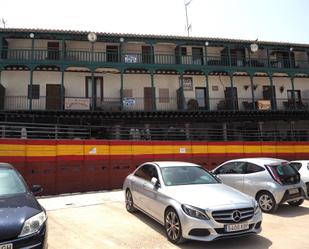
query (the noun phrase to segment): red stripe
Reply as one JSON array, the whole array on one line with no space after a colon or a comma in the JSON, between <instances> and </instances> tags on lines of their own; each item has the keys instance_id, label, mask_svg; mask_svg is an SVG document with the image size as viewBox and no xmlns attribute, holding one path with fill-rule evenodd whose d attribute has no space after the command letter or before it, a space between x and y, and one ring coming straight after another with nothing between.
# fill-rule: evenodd
<instances>
[{"instance_id":1,"label":"red stripe","mask_svg":"<svg viewBox=\"0 0 309 249\"><path fill-rule=\"evenodd\" d=\"M0 139L0 143L3 144L19 144L23 145L25 144L27 140L19 139L18 140L12 139Z\"/></svg>"},{"instance_id":2,"label":"red stripe","mask_svg":"<svg viewBox=\"0 0 309 249\"><path fill-rule=\"evenodd\" d=\"M26 140L26 144L29 145L55 145L57 144L57 140Z\"/></svg>"}]
</instances>

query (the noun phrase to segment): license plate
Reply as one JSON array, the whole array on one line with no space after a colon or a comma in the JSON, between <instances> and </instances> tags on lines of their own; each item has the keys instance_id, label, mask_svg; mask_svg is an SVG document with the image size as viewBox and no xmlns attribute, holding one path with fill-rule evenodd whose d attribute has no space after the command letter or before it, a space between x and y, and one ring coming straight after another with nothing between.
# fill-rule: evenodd
<instances>
[{"instance_id":1,"label":"license plate","mask_svg":"<svg viewBox=\"0 0 309 249\"><path fill-rule=\"evenodd\" d=\"M289 190L289 194L292 194L290 195L294 194L298 194L299 192L298 188L294 188L296 189L291 189Z\"/></svg>"},{"instance_id":2,"label":"license plate","mask_svg":"<svg viewBox=\"0 0 309 249\"><path fill-rule=\"evenodd\" d=\"M6 244L0 245L0 249L13 249L13 244L12 243L10 244Z\"/></svg>"},{"instance_id":3,"label":"license plate","mask_svg":"<svg viewBox=\"0 0 309 249\"><path fill-rule=\"evenodd\" d=\"M249 229L249 224L247 223L242 223L240 224L236 224L226 225L225 229L226 229L227 232L231 232L245 230Z\"/></svg>"}]
</instances>

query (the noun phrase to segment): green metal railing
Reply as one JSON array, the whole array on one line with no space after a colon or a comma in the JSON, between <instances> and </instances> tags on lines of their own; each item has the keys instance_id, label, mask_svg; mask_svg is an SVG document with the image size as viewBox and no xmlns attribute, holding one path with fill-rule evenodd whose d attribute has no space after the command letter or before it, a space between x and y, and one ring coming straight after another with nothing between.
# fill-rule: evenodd
<instances>
[{"instance_id":1,"label":"green metal railing","mask_svg":"<svg viewBox=\"0 0 309 249\"><path fill-rule=\"evenodd\" d=\"M6 61L19 63L24 61L31 62L53 61L76 62L103 63L145 64L168 65L185 65L208 66L237 67L248 67L263 68L267 67L272 68L309 68L309 61L305 60L296 60L289 58L285 58L275 59L262 57L260 58L251 58L243 56L233 56L208 54L207 56L199 55L178 55L166 53L146 54L135 52L122 51L121 53L113 52L107 52L83 50L67 50L63 51L59 50L35 49L2 49L0 52L1 61L5 62Z\"/></svg>"}]
</instances>

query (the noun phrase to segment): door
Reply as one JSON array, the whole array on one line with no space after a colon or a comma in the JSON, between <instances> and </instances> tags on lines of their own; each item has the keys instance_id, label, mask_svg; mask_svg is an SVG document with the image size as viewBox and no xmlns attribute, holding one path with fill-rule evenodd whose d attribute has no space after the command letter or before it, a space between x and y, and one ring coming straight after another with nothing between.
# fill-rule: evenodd
<instances>
[{"instance_id":1,"label":"door","mask_svg":"<svg viewBox=\"0 0 309 249\"><path fill-rule=\"evenodd\" d=\"M258 165L251 163L247 162L249 163L246 163L246 171L244 177L244 190L243 192L253 197L255 197L258 191L261 189L266 187L267 182L265 182L265 169L262 167Z\"/></svg>"},{"instance_id":2,"label":"door","mask_svg":"<svg viewBox=\"0 0 309 249\"><path fill-rule=\"evenodd\" d=\"M46 87L46 110L57 110L61 109L61 85L59 84L47 84Z\"/></svg>"},{"instance_id":3,"label":"door","mask_svg":"<svg viewBox=\"0 0 309 249\"><path fill-rule=\"evenodd\" d=\"M276 109L277 105L276 104L276 93L275 86L263 86L263 99L265 100L269 100L271 101L271 105L273 109Z\"/></svg>"},{"instance_id":4,"label":"door","mask_svg":"<svg viewBox=\"0 0 309 249\"><path fill-rule=\"evenodd\" d=\"M198 103L198 108L201 109L205 109L203 110L207 109L207 105L206 88L204 87L196 87L195 90L196 99Z\"/></svg>"},{"instance_id":5,"label":"door","mask_svg":"<svg viewBox=\"0 0 309 249\"><path fill-rule=\"evenodd\" d=\"M192 47L192 62L193 64L202 65L203 63L203 49L198 47Z\"/></svg>"},{"instance_id":6,"label":"door","mask_svg":"<svg viewBox=\"0 0 309 249\"><path fill-rule=\"evenodd\" d=\"M103 103L103 77L94 77L94 82L95 86L94 91L95 89L94 95L95 100L96 98L96 107L101 107ZM85 95L86 98L90 98L90 102L92 103L91 99L93 98L92 91L93 91L92 84L92 77L87 76L86 78Z\"/></svg>"},{"instance_id":7,"label":"door","mask_svg":"<svg viewBox=\"0 0 309 249\"><path fill-rule=\"evenodd\" d=\"M225 94L226 108L229 110L238 110L238 100L237 87L226 87L224 92Z\"/></svg>"},{"instance_id":8,"label":"door","mask_svg":"<svg viewBox=\"0 0 309 249\"><path fill-rule=\"evenodd\" d=\"M152 87L144 87L144 111L151 111L152 109L153 98L152 91Z\"/></svg>"},{"instance_id":9,"label":"door","mask_svg":"<svg viewBox=\"0 0 309 249\"><path fill-rule=\"evenodd\" d=\"M221 179L223 183L238 190L243 192L244 190L244 176L246 168L246 162L231 162L223 165L215 171L215 174Z\"/></svg>"},{"instance_id":10,"label":"door","mask_svg":"<svg viewBox=\"0 0 309 249\"><path fill-rule=\"evenodd\" d=\"M151 62L151 47L149 46L142 46L142 63L146 64L150 64Z\"/></svg>"},{"instance_id":11,"label":"door","mask_svg":"<svg viewBox=\"0 0 309 249\"><path fill-rule=\"evenodd\" d=\"M60 56L59 46L59 42L48 42L47 47L48 45L48 50L47 59L50 60L59 60Z\"/></svg>"}]
</instances>

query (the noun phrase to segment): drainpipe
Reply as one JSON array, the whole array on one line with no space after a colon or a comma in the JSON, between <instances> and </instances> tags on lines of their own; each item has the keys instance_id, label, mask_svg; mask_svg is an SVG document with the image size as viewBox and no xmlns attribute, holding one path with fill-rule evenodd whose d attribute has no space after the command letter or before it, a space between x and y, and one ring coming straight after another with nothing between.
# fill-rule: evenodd
<instances>
[{"instance_id":1,"label":"drainpipe","mask_svg":"<svg viewBox=\"0 0 309 249\"><path fill-rule=\"evenodd\" d=\"M64 110L64 74L65 70L62 66L61 68L61 86L60 93L61 97L60 95L61 101L60 99L61 108L59 109Z\"/></svg>"},{"instance_id":2,"label":"drainpipe","mask_svg":"<svg viewBox=\"0 0 309 249\"><path fill-rule=\"evenodd\" d=\"M152 96L152 111L156 111L156 94L154 82L154 74L152 70L150 74L151 78L151 82Z\"/></svg>"}]
</instances>

